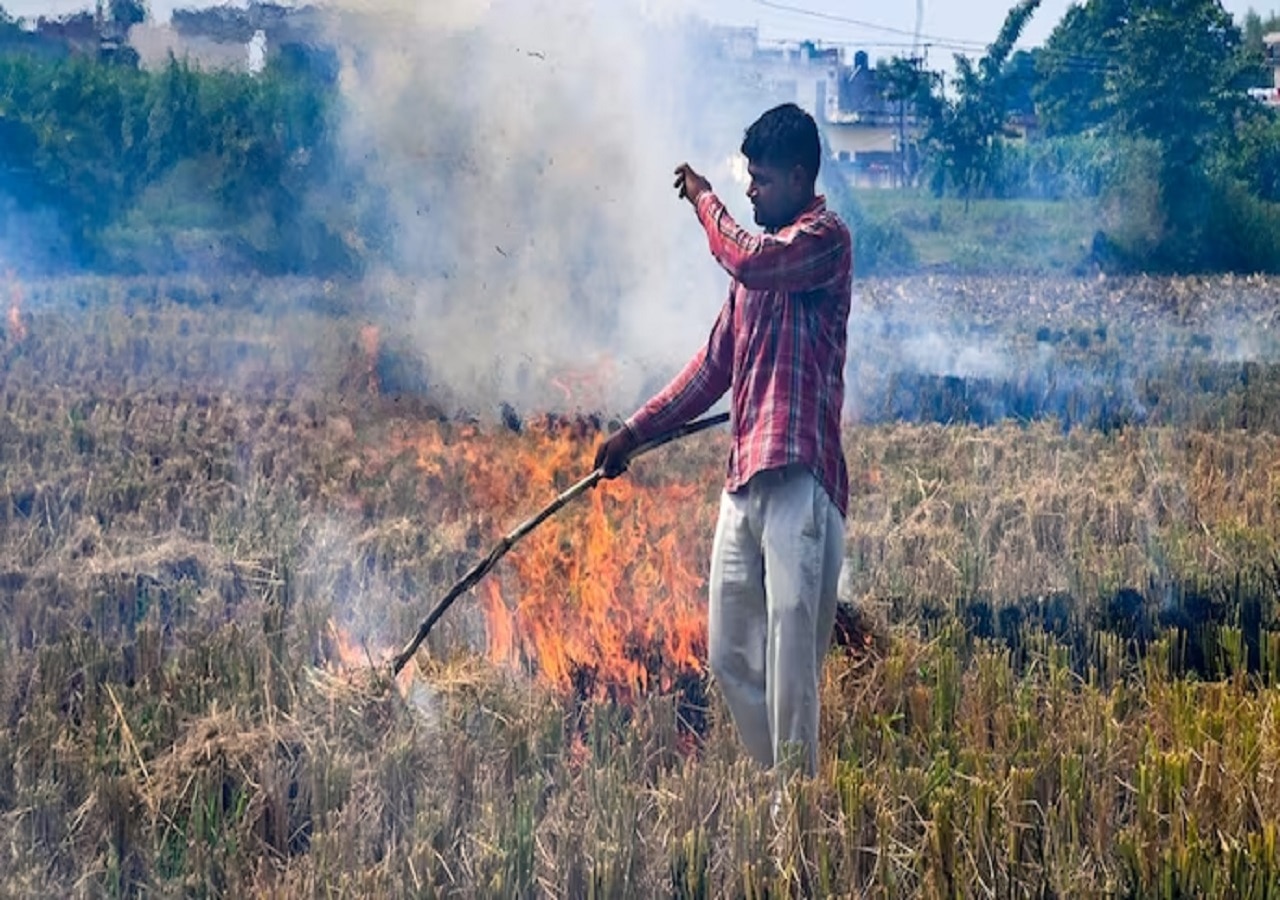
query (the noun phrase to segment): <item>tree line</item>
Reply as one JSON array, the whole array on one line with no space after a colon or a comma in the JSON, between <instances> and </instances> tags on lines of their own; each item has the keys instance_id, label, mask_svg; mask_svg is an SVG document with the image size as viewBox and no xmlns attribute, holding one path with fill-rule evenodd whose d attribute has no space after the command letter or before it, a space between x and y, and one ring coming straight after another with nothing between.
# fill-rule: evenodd
<instances>
[{"instance_id":1,"label":"tree line","mask_svg":"<svg viewBox=\"0 0 1280 900\"><path fill-rule=\"evenodd\" d=\"M1272 84L1273 73L1264 56L1264 34L1280 28L1280 19L1250 12L1239 26L1217 0L1086 0L1070 7L1042 47L1027 51L1012 49L1041 0L1022 0L1011 9L998 36L977 62L959 56L951 84L907 58L881 62L878 72L890 97L911 105L918 118L926 179L935 193L964 197L1106 197L1116 212L1095 238L1094 254L1106 265L1151 270L1226 270L1273 271L1280 267L1280 120L1276 110L1249 96L1249 88ZM1027 139L1013 123L1034 120L1035 137Z\"/></svg>"},{"instance_id":2,"label":"tree line","mask_svg":"<svg viewBox=\"0 0 1280 900\"><path fill-rule=\"evenodd\" d=\"M199 258L275 273L354 271L379 231L370 187L352 183L360 175L343 165L335 140L338 97L336 58L328 51L303 44L287 44L273 54L262 72L203 71L175 58L155 71L144 70L131 55L73 52L22 27L0 8L0 218L11 225L1 233L13 245L16 231L27 232L25 258L6 260L6 265L134 271L168 268ZM137 15L129 4L116 3L122 15ZM34 243L30 231L44 231Z\"/></svg>"},{"instance_id":3,"label":"tree line","mask_svg":"<svg viewBox=\"0 0 1280 900\"><path fill-rule=\"evenodd\" d=\"M922 178L935 194L972 198L1099 199L1113 212L1099 227L1092 254L1103 265L1151 270L1275 270L1280 267L1280 121L1275 110L1250 98L1246 88L1271 82L1262 37L1280 23L1251 13L1238 25L1216 0L1087 0L1071 7L1041 48L1014 49L1041 0L1019 0L981 58L957 57L954 77L947 80L910 59L883 60L877 72L887 98L912 109L918 128ZM135 55L74 53L34 35L0 9L0 227L0 254L20 230L26 238L17 263L130 272L212 263L275 273L355 273L390 245L378 185L344 157L336 143L341 109L335 53L310 43L286 44L273 53L261 73L203 71L174 58L155 71L140 68ZM137 0L112 0L105 13L125 29L145 11Z\"/></svg>"}]
</instances>

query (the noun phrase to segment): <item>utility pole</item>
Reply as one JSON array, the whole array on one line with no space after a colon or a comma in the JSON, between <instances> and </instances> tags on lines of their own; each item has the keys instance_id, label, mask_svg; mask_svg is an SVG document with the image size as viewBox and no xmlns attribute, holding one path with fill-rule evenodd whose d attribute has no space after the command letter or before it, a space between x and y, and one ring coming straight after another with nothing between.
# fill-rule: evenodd
<instances>
[{"instance_id":1,"label":"utility pole","mask_svg":"<svg viewBox=\"0 0 1280 900\"><path fill-rule=\"evenodd\" d=\"M900 97L899 102L898 159L899 188L905 188L907 183L907 150L905 130L906 97ZM913 38L911 64L919 71L921 67L920 42L923 25L924 7L924 0L916 0L916 14L914 34Z\"/></svg>"}]
</instances>

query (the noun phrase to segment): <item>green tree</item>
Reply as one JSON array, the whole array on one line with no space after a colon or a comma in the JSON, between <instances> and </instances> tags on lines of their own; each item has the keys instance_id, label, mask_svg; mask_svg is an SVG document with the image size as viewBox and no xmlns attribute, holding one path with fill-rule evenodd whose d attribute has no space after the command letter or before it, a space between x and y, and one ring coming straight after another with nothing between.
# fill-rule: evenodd
<instances>
[{"instance_id":1,"label":"green tree","mask_svg":"<svg viewBox=\"0 0 1280 900\"><path fill-rule=\"evenodd\" d=\"M1029 117L1036 114L1035 90L1039 80L1037 60L1041 52L1037 49L1032 51L1019 50L1013 53L1006 66L1004 74L1007 112L1014 115Z\"/></svg>"},{"instance_id":2,"label":"green tree","mask_svg":"<svg viewBox=\"0 0 1280 900\"><path fill-rule=\"evenodd\" d=\"M1034 91L1037 113L1042 127L1049 136L1078 134L1090 131L1108 120L1111 114L1107 78L1115 62L1117 31L1126 20L1128 0L1090 0L1081 5L1072 5L1052 32L1037 57L1038 78Z\"/></svg>"},{"instance_id":3,"label":"green tree","mask_svg":"<svg viewBox=\"0 0 1280 900\"><path fill-rule=\"evenodd\" d=\"M148 182L155 182L182 160L197 158L205 154L209 139L205 113L201 105L201 75L184 60L180 62L171 55L166 66L149 80L147 100L148 118L146 157L146 178Z\"/></svg>"},{"instance_id":4,"label":"green tree","mask_svg":"<svg viewBox=\"0 0 1280 900\"><path fill-rule=\"evenodd\" d=\"M939 82L926 83L927 91L917 85L917 113L925 124L925 140L935 161L934 190L941 194L949 183L956 188L967 203L981 188L985 179L999 159L1000 143L1007 130L1009 98L1016 83L1009 78L1008 63L1015 44L1041 0L1021 0L1009 12L995 41L976 65L966 56L956 55L955 98L945 97L939 89Z\"/></svg>"},{"instance_id":5,"label":"green tree","mask_svg":"<svg viewBox=\"0 0 1280 900\"><path fill-rule=\"evenodd\" d=\"M335 153L330 141L336 129L330 126L334 94L324 75L311 68L314 61L305 48L297 47L274 58L259 77L221 76L207 112L217 163L213 188L221 203L245 224L244 235L250 250L263 267L291 271L313 265L348 262L331 228L304 214L311 195L331 176Z\"/></svg>"},{"instance_id":6,"label":"green tree","mask_svg":"<svg viewBox=\"0 0 1280 900\"><path fill-rule=\"evenodd\" d=\"M336 59L327 50L300 44L281 47L258 76L228 71L202 72L172 58L160 71L149 72L83 54L50 52L46 44L3 44L0 51L0 200L6 209L38 209L60 224L71 250L65 262L74 265L139 267L182 263L166 250L184 229L197 229L203 244L233 249L232 257L272 272L329 271L353 267L357 260L352 247L366 247L350 203L322 198L344 176L349 186L356 176L339 172L335 145ZM142 6L116 3L112 13L135 18ZM0 38L9 24L0 10Z\"/></svg>"},{"instance_id":7,"label":"green tree","mask_svg":"<svg viewBox=\"0 0 1280 900\"><path fill-rule=\"evenodd\" d=\"M1169 227L1160 255L1164 264L1181 268L1198 268L1212 261L1206 259L1206 225L1216 188L1209 176L1210 157L1233 143L1237 117L1246 112L1247 60L1241 48L1241 32L1217 0L1129 0L1127 17L1110 32L1116 55L1107 77L1109 124L1118 134L1148 139L1160 146L1159 181L1162 205Z\"/></svg>"},{"instance_id":8,"label":"green tree","mask_svg":"<svg viewBox=\"0 0 1280 900\"><path fill-rule=\"evenodd\" d=\"M885 98L898 112L903 124L909 117L913 122L924 121L926 116L938 114L938 106L934 95L942 90L942 82L940 73L924 69L919 58L894 57L877 63L876 77ZM919 147L914 135L914 126L909 133L904 127L902 136L905 146L901 149L904 155L902 176L904 183L914 183L919 171Z\"/></svg>"},{"instance_id":9,"label":"green tree","mask_svg":"<svg viewBox=\"0 0 1280 900\"><path fill-rule=\"evenodd\" d=\"M1274 70L1267 59L1265 37L1269 33L1280 31L1280 17L1273 13L1264 20L1258 13L1251 9L1243 17L1241 29L1242 33L1243 50L1249 62L1251 80L1254 87L1272 87L1274 83Z\"/></svg>"},{"instance_id":10,"label":"green tree","mask_svg":"<svg viewBox=\"0 0 1280 900\"><path fill-rule=\"evenodd\" d=\"M19 200L56 209L74 247L88 259L94 235L126 208L141 176L140 159L145 147L146 115L143 90L145 75L130 68L102 65L85 58L51 59L16 53L0 61L0 114L15 141L0 150L0 165L17 180Z\"/></svg>"},{"instance_id":11,"label":"green tree","mask_svg":"<svg viewBox=\"0 0 1280 900\"><path fill-rule=\"evenodd\" d=\"M1133 134L1159 141L1165 146L1172 164L1181 165L1195 161L1209 144L1229 133L1234 116L1243 109L1246 62L1241 51L1241 33L1218 0L1130 0L1124 21L1115 24L1109 36L1115 47L1115 59L1107 71L1108 106L1113 126L1122 133Z\"/></svg>"},{"instance_id":12,"label":"green tree","mask_svg":"<svg viewBox=\"0 0 1280 900\"><path fill-rule=\"evenodd\" d=\"M1275 111L1265 108L1260 108L1243 120L1237 130L1237 140L1229 154L1224 154L1222 162L1230 175L1248 186L1250 193L1267 202L1280 203L1280 116Z\"/></svg>"},{"instance_id":13,"label":"green tree","mask_svg":"<svg viewBox=\"0 0 1280 900\"><path fill-rule=\"evenodd\" d=\"M1156 148L1150 178L1157 187L1159 228L1125 229L1151 243L1128 248L1131 258L1142 265L1184 269L1212 267L1219 255L1208 222L1222 223L1221 211L1215 207L1227 193L1239 200L1239 190L1226 191L1220 180L1239 148L1243 129L1262 109L1248 100L1245 89L1256 81L1258 54L1251 58L1239 29L1218 0L1089 0L1069 10L1050 37L1039 57L1040 81L1036 88L1037 110L1049 135L1104 134L1116 150L1114 159L1138 158L1122 151L1126 143ZM1124 193L1122 178L1134 178L1117 170L1115 189ZM1256 31L1264 27L1259 19L1249 26Z\"/></svg>"}]
</instances>

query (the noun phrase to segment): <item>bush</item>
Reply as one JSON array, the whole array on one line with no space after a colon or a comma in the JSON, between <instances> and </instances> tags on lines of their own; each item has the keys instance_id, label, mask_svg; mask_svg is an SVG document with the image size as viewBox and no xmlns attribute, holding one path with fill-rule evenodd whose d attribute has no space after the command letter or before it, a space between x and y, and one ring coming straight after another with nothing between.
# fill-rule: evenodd
<instances>
[{"instance_id":1,"label":"bush","mask_svg":"<svg viewBox=\"0 0 1280 900\"><path fill-rule=\"evenodd\" d=\"M1220 176L1212 181L1209 209L1208 226L1204 231L1205 264L1208 269L1251 273L1280 271L1280 203L1271 202L1254 195L1244 181Z\"/></svg>"},{"instance_id":2,"label":"bush","mask_svg":"<svg viewBox=\"0 0 1280 900\"><path fill-rule=\"evenodd\" d=\"M1115 163L1111 144L1098 137L1083 135L1015 143L1007 142L1000 144L993 156L993 164L987 180L988 195L1003 199L1071 200L1098 197L1106 185L1111 166Z\"/></svg>"},{"instance_id":3,"label":"bush","mask_svg":"<svg viewBox=\"0 0 1280 900\"><path fill-rule=\"evenodd\" d=\"M1280 203L1270 201L1257 178L1240 177L1240 160L1224 157L1209 171L1171 170L1161 156L1160 146L1151 142L1137 142L1118 156L1104 195L1104 230L1094 238L1094 260L1106 269L1151 272L1275 272L1280 269Z\"/></svg>"},{"instance_id":4,"label":"bush","mask_svg":"<svg viewBox=\"0 0 1280 900\"><path fill-rule=\"evenodd\" d=\"M1229 174L1244 183L1250 192L1265 201L1280 202L1280 116L1268 109L1262 109L1242 123L1237 133L1238 143L1231 153L1224 155L1222 165Z\"/></svg>"},{"instance_id":5,"label":"bush","mask_svg":"<svg viewBox=\"0 0 1280 900\"><path fill-rule=\"evenodd\" d=\"M1166 218L1162 203L1160 179L1160 151L1158 145L1149 141L1111 143L1107 160L1108 174L1102 189L1102 228L1094 239L1094 260L1109 270L1141 270L1151 265L1167 239Z\"/></svg>"},{"instance_id":6,"label":"bush","mask_svg":"<svg viewBox=\"0 0 1280 900\"><path fill-rule=\"evenodd\" d=\"M893 223L873 221L865 215L850 224L854 232L855 252L855 273L860 277L904 272L913 269L917 262L915 250L910 240L900 227Z\"/></svg>"}]
</instances>

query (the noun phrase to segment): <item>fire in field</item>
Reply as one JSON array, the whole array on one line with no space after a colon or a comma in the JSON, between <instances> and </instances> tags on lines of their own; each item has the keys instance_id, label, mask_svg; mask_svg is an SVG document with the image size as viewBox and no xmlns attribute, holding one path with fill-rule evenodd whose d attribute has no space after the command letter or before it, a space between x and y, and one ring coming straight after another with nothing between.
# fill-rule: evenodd
<instances>
[{"instance_id":1,"label":"fire in field","mask_svg":"<svg viewBox=\"0 0 1280 900\"><path fill-rule=\"evenodd\" d=\"M700 676L705 656L704 567L710 551L714 487L683 477L664 477L660 469L639 484L626 480L601 483L575 507L531 532L508 561L502 574L479 587L488 655L494 662L525 668L562 692L575 690L591 699L609 698L627 705L653 690L670 691L676 679ZM469 540L492 544L507 527L579 478L600 434L599 422L547 415L538 421L500 429L432 423L407 428L393 437L388 451L415 457L423 494L450 494L460 506L441 510L441 516L474 522Z\"/></svg>"},{"instance_id":2,"label":"fire in field","mask_svg":"<svg viewBox=\"0 0 1280 900\"><path fill-rule=\"evenodd\" d=\"M1249 895L1272 878L1275 745L1271 732L1280 654L1274 612L1280 443L1268 403L1275 365L1204 347L1212 323L1192 323L1161 337L1195 357L1173 362L1217 375L1167 407L1149 401L1179 374L1154 367L1121 387L1148 402L1145 421L1066 428L1054 414L992 424L851 420L845 436L852 488L843 596L853 610L825 666L819 774L789 783L775 812L770 777L745 759L706 664L705 577L727 437L715 429L656 450L534 529L446 613L394 685L386 665L433 604L513 526L585 474L605 424L588 411L450 408L445 393L394 389L415 366L402 343L361 317L311 312L282 284L270 310L246 302L270 285L201 303L198 283L32 281L1 339L2 635L4 889L8 894L167 891L194 893L736 894L763 891L966 893L980 883L1075 894L1179 882ZM958 381L917 379L925 407L993 401L1031 376L990 371ZM1127 337L1116 327L1080 351L1097 286L1079 282L1057 298L1079 318L1062 327L1062 357L1106 359ZM1267 323L1263 286L1170 283ZM1021 304L995 297L980 308L1014 344L1028 331ZM903 283L865 283L865 305L888 312ZM128 309L66 302L100 289L135 296ZM956 281L945 289L988 298L981 285Z\"/></svg>"},{"instance_id":3,"label":"fire in field","mask_svg":"<svg viewBox=\"0 0 1280 900\"><path fill-rule=\"evenodd\" d=\"M855 227L856 259L841 438L850 484L837 624L823 652L816 771L764 772L745 752L707 656L711 545L730 451L720 426L648 449L621 478L591 480L596 447L706 341L728 281L670 180L682 159L704 173L737 220L748 222L742 128L799 84L752 28L724 30L684 17L682 2L332 3L326 12L265 4L180 14L158 26L141 3L31 29L0 13L0 897L1270 897L1280 894L1280 282L1269 276L1119 276L1113 263L1135 247L1160 248L1161 203L1185 192L1196 233L1243 259L1266 256L1276 205L1248 193L1253 164L1200 166L1225 188L1178 192L1153 181L1158 141L1098 145L1090 132L1039 157L993 132L1008 179L1071 167L1072 184L1038 182L1052 199L1008 201L968 196L989 183L938 163L963 197L855 184L879 176L908 180L902 166L860 165L830 146L819 174L827 202ZM866 122L830 113L875 69L811 44L796 58L830 137ZM1187 153L1202 144L1184 125L1221 106L1232 117L1224 128L1274 143L1238 106L1167 91L1171 69L1210 51L1146 54L1160 60L1159 102L1191 103L1178 132ZM1008 84L999 60L979 64L968 90ZM12 64L6 47L67 44ZM1222 226L1228 211L1247 218L1247 241ZM202 70L205 52L245 71ZM1017 29L986 49L1012 53ZM1134 77L1093 79L1121 91Z\"/></svg>"}]
</instances>

